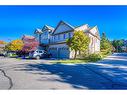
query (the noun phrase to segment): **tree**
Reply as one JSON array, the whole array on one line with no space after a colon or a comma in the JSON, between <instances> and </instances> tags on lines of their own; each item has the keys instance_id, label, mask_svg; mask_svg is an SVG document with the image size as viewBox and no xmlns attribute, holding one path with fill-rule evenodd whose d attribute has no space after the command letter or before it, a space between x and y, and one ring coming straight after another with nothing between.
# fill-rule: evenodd
<instances>
[{"instance_id":1,"label":"tree","mask_svg":"<svg viewBox=\"0 0 127 95\"><path fill-rule=\"evenodd\" d=\"M25 43L22 50L22 51L27 52L33 51L37 49L38 43L39 42L37 42L33 41L35 42Z\"/></svg>"},{"instance_id":2,"label":"tree","mask_svg":"<svg viewBox=\"0 0 127 95\"><path fill-rule=\"evenodd\" d=\"M26 36L27 35L23 36L22 41L23 39L24 45L22 49L22 52L28 53L28 52L36 50L39 44L39 42L34 38L36 37Z\"/></svg>"},{"instance_id":3,"label":"tree","mask_svg":"<svg viewBox=\"0 0 127 95\"><path fill-rule=\"evenodd\" d=\"M105 33L103 31L100 44L101 52L106 52L107 54L111 52L112 51L112 47L111 43L107 38Z\"/></svg>"},{"instance_id":4,"label":"tree","mask_svg":"<svg viewBox=\"0 0 127 95\"><path fill-rule=\"evenodd\" d=\"M82 31L74 31L74 34L72 38L67 39L67 42L66 40L68 47L69 45L70 49L75 51L75 54L74 59L76 59L77 54L78 50L79 52L84 51L88 49L88 46L90 41L88 36Z\"/></svg>"},{"instance_id":5,"label":"tree","mask_svg":"<svg viewBox=\"0 0 127 95\"><path fill-rule=\"evenodd\" d=\"M6 45L5 48L5 50L12 51L18 51L22 50L23 46L24 45L22 40L16 39L18 40L14 40Z\"/></svg>"},{"instance_id":6,"label":"tree","mask_svg":"<svg viewBox=\"0 0 127 95\"><path fill-rule=\"evenodd\" d=\"M117 52L120 52L121 50L121 46L125 45L124 44L123 40L114 40L113 39L112 44L115 48Z\"/></svg>"},{"instance_id":7,"label":"tree","mask_svg":"<svg viewBox=\"0 0 127 95\"><path fill-rule=\"evenodd\" d=\"M1 40L0 41L0 52L1 54L4 50L6 44L7 43Z\"/></svg>"},{"instance_id":8,"label":"tree","mask_svg":"<svg viewBox=\"0 0 127 95\"><path fill-rule=\"evenodd\" d=\"M6 42L5 42L1 40L0 39L0 44L6 44Z\"/></svg>"}]
</instances>

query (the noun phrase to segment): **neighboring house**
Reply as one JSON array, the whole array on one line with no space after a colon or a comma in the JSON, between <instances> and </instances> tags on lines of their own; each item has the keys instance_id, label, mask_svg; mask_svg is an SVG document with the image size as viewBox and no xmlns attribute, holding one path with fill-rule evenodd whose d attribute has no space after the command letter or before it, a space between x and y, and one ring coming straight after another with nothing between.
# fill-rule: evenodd
<instances>
[{"instance_id":1,"label":"neighboring house","mask_svg":"<svg viewBox=\"0 0 127 95\"><path fill-rule=\"evenodd\" d=\"M127 40L123 40L123 46L121 47L123 52L127 52Z\"/></svg>"},{"instance_id":2,"label":"neighboring house","mask_svg":"<svg viewBox=\"0 0 127 95\"><path fill-rule=\"evenodd\" d=\"M36 35L38 34L37 38L38 40L40 36L40 41L39 41L42 46L43 47L47 47L44 49L46 49L51 53L53 58L73 58L74 56L74 51L71 51L67 45L66 44L66 39L71 38L73 35L75 30L77 31L79 30L84 31L85 34L90 38L90 42L88 50L88 53L93 54L91 53L96 53L100 52L100 37L99 32L97 26L93 27L89 27L88 24L85 24L81 26L77 27L72 26L69 24L63 21L60 21L56 27L55 29L51 27L46 25L41 29L41 33L39 32L40 33L39 35L37 29L35 33ZM40 32L40 29L39 30Z\"/></svg>"},{"instance_id":3,"label":"neighboring house","mask_svg":"<svg viewBox=\"0 0 127 95\"><path fill-rule=\"evenodd\" d=\"M36 40L37 39L33 36L27 35L23 35L22 40L24 43L28 43L34 41L32 40Z\"/></svg>"},{"instance_id":4,"label":"neighboring house","mask_svg":"<svg viewBox=\"0 0 127 95\"><path fill-rule=\"evenodd\" d=\"M123 52L127 52L127 47L125 46L123 46L121 47Z\"/></svg>"}]
</instances>

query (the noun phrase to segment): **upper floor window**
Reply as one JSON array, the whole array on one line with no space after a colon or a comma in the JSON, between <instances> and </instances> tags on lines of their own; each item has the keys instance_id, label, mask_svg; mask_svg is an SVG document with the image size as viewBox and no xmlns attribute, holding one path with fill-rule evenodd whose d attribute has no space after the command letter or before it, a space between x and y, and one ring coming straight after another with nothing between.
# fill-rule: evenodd
<instances>
[{"instance_id":1,"label":"upper floor window","mask_svg":"<svg viewBox=\"0 0 127 95\"><path fill-rule=\"evenodd\" d=\"M53 38L55 42L56 36L56 35L53 37Z\"/></svg>"},{"instance_id":2,"label":"upper floor window","mask_svg":"<svg viewBox=\"0 0 127 95\"><path fill-rule=\"evenodd\" d=\"M54 42L54 36L52 36L52 42Z\"/></svg>"},{"instance_id":3,"label":"upper floor window","mask_svg":"<svg viewBox=\"0 0 127 95\"><path fill-rule=\"evenodd\" d=\"M57 39L58 41L59 39L59 35L56 35Z\"/></svg>"},{"instance_id":4,"label":"upper floor window","mask_svg":"<svg viewBox=\"0 0 127 95\"><path fill-rule=\"evenodd\" d=\"M54 37L54 41L57 41L59 38L58 39L59 35L55 35Z\"/></svg>"},{"instance_id":5,"label":"upper floor window","mask_svg":"<svg viewBox=\"0 0 127 95\"><path fill-rule=\"evenodd\" d=\"M64 40L66 38L66 34L64 34L63 36Z\"/></svg>"},{"instance_id":6,"label":"upper floor window","mask_svg":"<svg viewBox=\"0 0 127 95\"><path fill-rule=\"evenodd\" d=\"M71 32L71 37L73 37L74 32Z\"/></svg>"},{"instance_id":7,"label":"upper floor window","mask_svg":"<svg viewBox=\"0 0 127 95\"><path fill-rule=\"evenodd\" d=\"M69 38L71 38L71 32L68 33Z\"/></svg>"},{"instance_id":8,"label":"upper floor window","mask_svg":"<svg viewBox=\"0 0 127 95\"><path fill-rule=\"evenodd\" d=\"M58 35L58 40L60 40L60 35Z\"/></svg>"}]
</instances>

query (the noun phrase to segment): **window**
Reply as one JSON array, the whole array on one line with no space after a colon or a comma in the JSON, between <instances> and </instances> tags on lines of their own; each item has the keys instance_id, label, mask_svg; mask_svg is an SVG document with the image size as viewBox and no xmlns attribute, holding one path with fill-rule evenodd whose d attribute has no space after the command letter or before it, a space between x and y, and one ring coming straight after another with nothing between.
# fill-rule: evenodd
<instances>
[{"instance_id":1,"label":"window","mask_svg":"<svg viewBox=\"0 0 127 95\"><path fill-rule=\"evenodd\" d=\"M69 31L68 36L70 39L71 37L71 33Z\"/></svg>"},{"instance_id":2,"label":"window","mask_svg":"<svg viewBox=\"0 0 127 95\"><path fill-rule=\"evenodd\" d=\"M63 36L64 40L66 37L65 33Z\"/></svg>"},{"instance_id":3,"label":"window","mask_svg":"<svg viewBox=\"0 0 127 95\"><path fill-rule=\"evenodd\" d=\"M60 38L63 39L63 34L62 35L61 33Z\"/></svg>"},{"instance_id":4,"label":"window","mask_svg":"<svg viewBox=\"0 0 127 95\"><path fill-rule=\"evenodd\" d=\"M65 36L65 38L68 38L68 33L66 33Z\"/></svg>"},{"instance_id":5,"label":"window","mask_svg":"<svg viewBox=\"0 0 127 95\"><path fill-rule=\"evenodd\" d=\"M56 34L54 37L54 42L56 38Z\"/></svg>"},{"instance_id":6,"label":"window","mask_svg":"<svg viewBox=\"0 0 127 95\"><path fill-rule=\"evenodd\" d=\"M38 53L38 51L35 52Z\"/></svg>"},{"instance_id":7,"label":"window","mask_svg":"<svg viewBox=\"0 0 127 95\"><path fill-rule=\"evenodd\" d=\"M58 35L58 40L60 40L60 35Z\"/></svg>"},{"instance_id":8,"label":"window","mask_svg":"<svg viewBox=\"0 0 127 95\"><path fill-rule=\"evenodd\" d=\"M56 41L58 39L58 35L56 35L55 37Z\"/></svg>"},{"instance_id":9,"label":"window","mask_svg":"<svg viewBox=\"0 0 127 95\"><path fill-rule=\"evenodd\" d=\"M52 36L52 42L54 42L54 36Z\"/></svg>"},{"instance_id":10,"label":"window","mask_svg":"<svg viewBox=\"0 0 127 95\"><path fill-rule=\"evenodd\" d=\"M54 36L57 37L54 39L58 40L59 39L59 35Z\"/></svg>"},{"instance_id":11,"label":"window","mask_svg":"<svg viewBox=\"0 0 127 95\"><path fill-rule=\"evenodd\" d=\"M69 33L71 34L71 37L73 37L74 32Z\"/></svg>"},{"instance_id":12,"label":"window","mask_svg":"<svg viewBox=\"0 0 127 95\"><path fill-rule=\"evenodd\" d=\"M39 51L39 53L44 53L41 51Z\"/></svg>"}]
</instances>

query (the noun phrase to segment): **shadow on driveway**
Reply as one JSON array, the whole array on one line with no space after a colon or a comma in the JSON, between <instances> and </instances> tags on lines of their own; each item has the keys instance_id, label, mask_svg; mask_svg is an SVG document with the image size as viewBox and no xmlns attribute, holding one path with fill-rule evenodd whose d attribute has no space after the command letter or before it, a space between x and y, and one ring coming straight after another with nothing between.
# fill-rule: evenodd
<instances>
[{"instance_id":1,"label":"shadow on driveway","mask_svg":"<svg viewBox=\"0 0 127 95\"><path fill-rule=\"evenodd\" d=\"M56 75L60 77L60 79L52 79L52 81L56 81L64 83L68 83L68 84L72 85L73 88L82 89L127 89L127 59L121 60L113 59L113 60L109 58L109 59L104 60L96 63L84 64L73 64L71 65L55 63L57 64L45 64L41 63L37 64L25 64L24 68L18 68L15 70L26 71L34 71L29 73L35 74L39 74L41 77L39 78L43 78L43 75ZM122 58L122 56L126 57L126 55L121 55ZM39 79L38 81L44 81L40 79ZM38 72L33 72L36 71Z\"/></svg>"}]
</instances>

